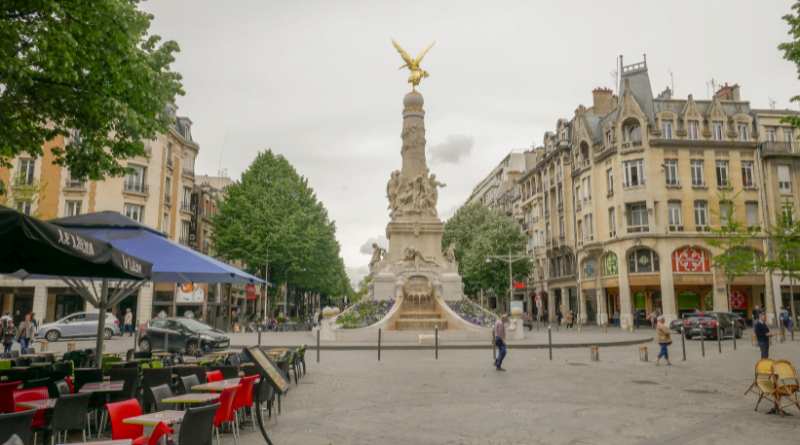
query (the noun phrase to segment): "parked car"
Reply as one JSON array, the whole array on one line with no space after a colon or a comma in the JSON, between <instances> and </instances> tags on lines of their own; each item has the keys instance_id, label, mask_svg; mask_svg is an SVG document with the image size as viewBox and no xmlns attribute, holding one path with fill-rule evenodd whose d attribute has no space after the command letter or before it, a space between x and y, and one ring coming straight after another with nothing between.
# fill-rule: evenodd
<instances>
[{"instance_id":1,"label":"parked car","mask_svg":"<svg viewBox=\"0 0 800 445\"><path fill-rule=\"evenodd\" d=\"M728 316L730 318L737 321L741 326L742 330L746 330L746 320L740 315L736 313L729 312L713 311L709 311L708 314L724 314Z\"/></svg>"},{"instance_id":2,"label":"parked car","mask_svg":"<svg viewBox=\"0 0 800 445\"><path fill-rule=\"evenodd\" d=\"M44 324L40 326L35 336L36 338L45 339L50 342L55 342L61 338L82 337L95 337L97 334L99 315L97 312L78 312L63 318L55 322ZM104 332L104 339L108 340L114 336L120 334L119 320L112 313L106 313Z\"/></svg>"},{"instance_id":3,"label":"parked car","mask_svg":"<svg viewBox=\"0 0 800 445\"><path fill-rule=\"evenodd\" d=\"M717 329L719 329L720 338L724 340L727 335L735 335L736 338L742 338L743 328L737 323L732 325L732 319L724 313L709 313L694 315L684 322L684 327L685 339L690 340L696 336L717 339ZM731 327L736 325L735 329Z\"/></svg>"},{"instance_id":4,"label":"parked car","mask_svg":"<svg viewBox=\"0 0 800 445\"><path fill-rule=\"evenodd\" d=\"M168 351L183 352L189 355L202 355L202 353L220 350L226 350L230 345L230 339L226 333L197 320L182 318L160 318L149 320L140 328L139 341L139 348L144 351L164 350L167 345Z\"/></svg>"},{"instance_id":5,"label":"parked car","mask_svg":"<svg viewBox=\"0 0 800 445\"><path fill-rule=\"evenodd\" d=\"M685 325L683 324L691 317L696 315L693 313L684 313L682 317L671 322L669 328L677 333L681 333L681 327Z\"/></svg>"}]
</instances>

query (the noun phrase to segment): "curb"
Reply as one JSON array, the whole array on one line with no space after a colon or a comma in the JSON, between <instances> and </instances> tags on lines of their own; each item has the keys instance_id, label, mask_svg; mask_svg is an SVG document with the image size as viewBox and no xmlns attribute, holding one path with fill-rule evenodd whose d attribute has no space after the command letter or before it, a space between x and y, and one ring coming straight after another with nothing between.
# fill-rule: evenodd
<instances>
[{"instance_id":1,"label":"curb","mask_svg":"<svg viewBox=\"0 0 800 445\"><path fill-rule=\"evenodd\" d=\"M645 339L616 342L598 342L571 344L553 344L551 348L556 349L586 348L589 347L604 347L627 346L649 343L653 341L653 336ZM378 350L377 345L365 344L367 345L333 346L321 346L319 350L338 351L355 350L362 351L366 351ZM410 345L382 345L380 350L433 350L435 346L429 345ZM443 350L447 349L452 350L493 349L494 346L489 344L485 345L445 345L439 344L438 349ZM549 349L549 344L524 344L518 345L512 344L508 344L508 349ZM287 346L289 345L271 345L270 348L282 348L295 349L302 345ZM306 350L311 351L317 349L315 345L306 344ZM239 345L231 345L229 349L239 349L247 347Z\"/></svg>"}]
</instances>

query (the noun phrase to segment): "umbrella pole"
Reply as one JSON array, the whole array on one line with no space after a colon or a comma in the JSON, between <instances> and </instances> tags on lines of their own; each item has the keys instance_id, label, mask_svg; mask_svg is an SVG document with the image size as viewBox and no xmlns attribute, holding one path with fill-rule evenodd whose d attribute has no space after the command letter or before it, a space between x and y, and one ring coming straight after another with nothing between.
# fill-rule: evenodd
<instances>
[{"instance_id":1,"label":"umbrella pole","mask_svg":"<svg viewBox=\"0 0 800 445\"><path fill-rule=\"evenodd\" d=\"M99 311L98 320L98 328L96 344L95 360L97 369L102 369L103 346L105 322L106 317L105 316L108 299L108 279L104 278L102 282L100 294L98 299L99 303L98 307Z\"/></svg>"}]
</instances>

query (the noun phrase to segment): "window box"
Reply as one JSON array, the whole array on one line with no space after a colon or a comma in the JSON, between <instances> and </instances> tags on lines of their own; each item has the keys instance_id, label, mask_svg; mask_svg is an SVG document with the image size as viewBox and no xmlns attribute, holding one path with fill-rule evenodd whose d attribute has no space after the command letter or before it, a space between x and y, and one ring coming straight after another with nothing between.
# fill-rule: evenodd
<instances>
[{"instance_id":1,"label":"window box","mask_svg":"<svg viewBox=\"0 0 800 445\"><path fill-rule=\"evenodd\" d=\"M669 231L672 232L683 232L684 230L684 226L682 225L670 225L669 227Z\"/></svg>"},{"instance_id":2,"label":"window box","mask_svg":"<svg viewBox=\"0 0 800 445\"><path fill-rule=\"evenodd\" d=\"M627 229L628 233L636 233L649 232L649 225L641 225L639 226L629 226Z\"/></svg>"}]
</instances>

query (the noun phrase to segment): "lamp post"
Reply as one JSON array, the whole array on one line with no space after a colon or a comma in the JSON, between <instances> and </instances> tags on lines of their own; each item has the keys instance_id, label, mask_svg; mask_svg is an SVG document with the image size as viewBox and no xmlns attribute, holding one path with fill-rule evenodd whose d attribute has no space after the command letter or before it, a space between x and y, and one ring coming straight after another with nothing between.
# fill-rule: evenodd
<instances>
[{"instance_id":1,"label":"lamp post","mask_svg":"<svg viewBox=\"0 0 800 445\"><path fill-rule=\"evenodd\" d=\"M513 281L512 264L515 262L529 259L529 256L525 255L512 255L510 249L507 256L503 255L487 255L486 262L491 264L492 260L499 260L508 263L509 267L509 306L513 296Z\"/></svg>"}]
</instances>

